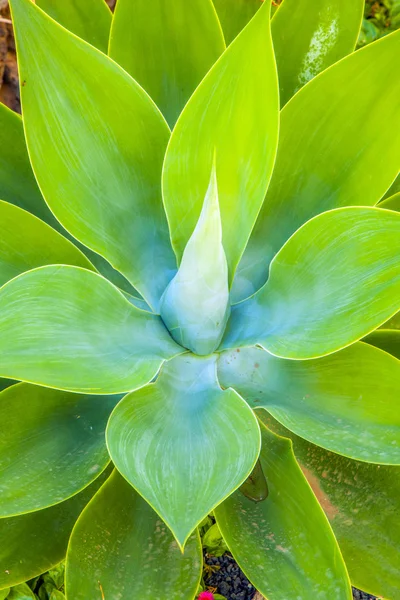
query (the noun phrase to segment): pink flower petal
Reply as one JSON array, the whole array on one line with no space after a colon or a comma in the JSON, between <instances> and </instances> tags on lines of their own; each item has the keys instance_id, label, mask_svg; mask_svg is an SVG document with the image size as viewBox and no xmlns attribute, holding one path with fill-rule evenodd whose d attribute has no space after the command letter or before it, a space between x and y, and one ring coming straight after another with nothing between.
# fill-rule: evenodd
<instances>
[{"instance_id":1,"label":"pink flower petal","mask_svg":"<svg viewBox=\"0 0 400 600\"><path fill-rule=\"evenodd\" d=\"M198 598L198 600L214 600L214 596L211 592L207 591L203 591L205 592L201 592Z\"/></svg>"}]
</instances>

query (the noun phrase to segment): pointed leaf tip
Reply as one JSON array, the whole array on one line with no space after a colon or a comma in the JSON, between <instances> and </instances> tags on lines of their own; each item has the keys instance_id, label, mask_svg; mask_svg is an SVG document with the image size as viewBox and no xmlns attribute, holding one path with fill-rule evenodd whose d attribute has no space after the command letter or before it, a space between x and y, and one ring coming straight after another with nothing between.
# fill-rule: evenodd
<instances>
[{"instance_id":1,"label":"pointed leaf tip","mask_svg":"<svg viewBox=\"0 0 400 600\"><path fill-rule=\"evenodd\" d=\"M107 430L107 443L110 455L117 469L149 503L171 529L180 547L184 547L189 536L194 529L221 501L232 493L250 474L258 457L260 446L260 431L254 413L240 396L232 390L221 390L216 379L216 355L209 357L197 357L192 354L185 354L180 357L165 363L156 382L126 396L117 406L110 418Z\"/></svg>"},{"instance_id":2,"label":"pointed leaf tip","mask_svg":"<svg viewBox=\"0 0 400 600\"><path fill-rule=\"evenodd\" d=\"M161 300L161 315L175 340L185 347L200 355L210 354L219 346L230 312L227 262L222 242L222 231L218 197L216 170L214 164L200 216L193 233L186 246L178 272L167 288Z\"/></svg>"}]
</instances>

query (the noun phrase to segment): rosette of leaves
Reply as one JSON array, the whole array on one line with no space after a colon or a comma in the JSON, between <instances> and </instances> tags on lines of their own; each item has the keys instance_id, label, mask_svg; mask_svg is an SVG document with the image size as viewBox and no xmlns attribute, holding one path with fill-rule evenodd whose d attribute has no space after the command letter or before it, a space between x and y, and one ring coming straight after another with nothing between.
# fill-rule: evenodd
<instances>
[{"instance_id":1,"label":"rosette of leaves","mask_svg":"<svg viewBox=\"0 0 400 600\"><path fill-rule=\"evenodd\" d=\"M396 552L399 543L400 383L398 312L400 305L400 216L393 198L378 204L398 175L400 82L396 72L400 33L394 33L353 54L364 9L361 0L284 1L270 20L270 3L217 1L203 0L119 0L113 17L101 0L79 3L66 0L11 0L21 83L23 119L1 107L0 353L1 398L0 477L0 588L7 589L46 571L66 557L66 596L69 600L194 599L203 567L197 527L211 511L230 551L254 586L269 600L292 598L351 599L350 583L376 594L397 599L400 586ZM367 118L384 112L388 126Z\"/></svg>"}]
</instances>

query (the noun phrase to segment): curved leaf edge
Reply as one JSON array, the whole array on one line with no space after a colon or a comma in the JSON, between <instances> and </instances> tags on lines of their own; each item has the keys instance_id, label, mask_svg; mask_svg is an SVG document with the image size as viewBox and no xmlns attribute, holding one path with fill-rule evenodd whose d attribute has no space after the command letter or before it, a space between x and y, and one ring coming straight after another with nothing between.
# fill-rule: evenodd
<instances>
[{"instance_id":1,"label":"curved leaf edge","mask_svg":"<svg viewBox=\"0 0 400 600\"><path fill-rule=\"evenodd\" d=\"M260 422L254 412L249 406L247 402L232 388L226 388L232 391L251 412L257 425L258 437L258 452L254 462L246 475L241 482L236 488L226 495L216 504L202 515L198 520L193 530L188 533L183 541L179 540L168 522L153 505L152 503L148 501L136 487L132 485L128 478L115 467L118 472L127 482L143 499L156 513L159 517L166 525L171 532L179 547L182 553L189 538L201 522L220 504L242 485L252 472L256 464L260 454L262 441L261 439ZM110 423L114 413L117 409L119 402L110 414L105 433L107 449L111 458L111 454L108 441L108 432ZM215 370L215 381L221 391L225 391L220 385L217 374L217 359L214 366ZM156 382L141 386L141 388L148 386L155 386ZM164 361L163 365L160 368L159 373L160 375L164 363L169 361Z\"/></svg>"},{"instance_id":2,"label":"curved leaf edge","mask_svg":"<svg viewBox=\"0 0 400 600\"><path fill-rule=\"evenodd\" d=\"M39 508L32 509L14 513L6 514L1 514L0 519L18 518L17 517L30 514L44 510L58 505L69 500L77 495L83 491L93 483L101 476L102 476L111 464L111 460L109 457L104 467L100 471L96 472L94 476L82 486L74 492L70 494L61 500L44 505ZM15 390L15 388L25 384L25 382L18 382L1 391L0 394L0 402L1 402L3 394L7 391L11 389ZM104 438L104 445L107 450L105 442ZM44 386L37 386L40 387L46 387Z\"/></svg>"},{"instance_id":3,"label":"curved leaf edge","mask_svg":"<svg viewBox=\"0 0 400 600\"><path fill-rule=\"evenodd\" d=\"M66 591L66 600L74 600L68 597L68 587L67 583L68 579L69 564L68 557L71 545L71 541L81 518L83 518L84 514L91 508L91 503L95 501L97 497L113 474L113 470L109 476L100 487L95 494L94 494L81 512L75 523L70 535L66 553L65 573ZM195 531L198 546L202 552L202 547L200 535L198 527L196 527L190 535L192 535ZM134 488L133 488L140 496L154 511L161 519L164 523L165 522L146 499ZM116 472L132 487L133 487L120 472L116 468L112 461L111 464ZM201 583L202 573L200 570L198 581L198 586ZM184 548L178 542L178 546L182 554L184 553ZM193 600L197 597L197 591L193 598Z\"/></svg>"},{"instance_id":4,"label":"curved leaf edge","mask_svg":"<svg viewBox=\"0 0 400 600\"><path fill-rule=\"evenodd\" d=\"M146 96L162 120L165 126L171 135L171 130L165 118L156 104L144 88L120 65L107 54L107 55L91 44L63 26L58 22L48 15L45 11L35 4L35 9L42 13L45 18L53 23L57 27L62 30L99 55L108 59L119 70L128 78L131 79L135 86L140 89L142 93ZM23 96L20 92L21 102L22 121L26 146L28 156L31 167L36 183L46 205L56 220L69 234L72 238L76 240L85 247L99 255L111 265L119 273L124 277L124 275L115 264L112 263L102 252L89 246L83 241L76 237L57 217L48 203L39 182L32 162L30 150L27 140L26 128L23 116ZM18 35L15 33L15 45L18 58ZM13 21L13 11L12 4L13 0L10 0L10 7L11 17ZM154 314L158 314L146 298L145 299ZM144 297L137 284L136 287L141 295ZM164 201L162 203L166 215Z\"/></svg>"},{"instance_id":5,"label":"curved leaf edge","mask_svg":"<svg viewBox=\"0 0 400 600\"><path fill-rule=\"evenodd\" d=\"M175 124L172 134L177 126L180 122L188 106L195 101L195 94L209 74L218 68L221 61L225 60L225 56L241 37L246 30L252 25L254 19L258 17L258 10L246 25L226 48L210 69L199 83L183 108ZM248 234L246 243L232 270L229 287L232 288L235 273L246 248L259 215L261 211L272 176L276 162L278 145L280 130L280 114L278 111L278 119L276 135L274 139L275 152L271 170L271 174L266 186L264 194L264 199L260 204L259 209L254 219L253 225ZM162 198L164 210L167 220L172 247L179 267L180 262L178 249L172 244L171 227L170 220L168 214L164 191L165 187L164 182L166 169L165 167L169 153L172 137L171 135L166 148L163 162L161 180ZM280 102L279 93L279 83L277 66L274 53L273 54L273 61L276 86L278 97L278 107ZM273 51L273 46L271 30L270 27L269 32L270 43ZM222 27L214 5L214 10L222 32ZM217 159L215 149L214 150L214 167L217 163ZM261 6L260 10L267 10ZM271 6L268 10L271 12ZM224 34L222 33L224 40L225 40Z\"/></svg>"},{"instance_id":6,"label":"curved leaf edge","mask_svg":"<svg viewBox=\"0 0 400 600\"><path fill-rule=\"evenodd\" d=\"M362 334L362 335L348 343L323 354L318 354L306 357L299 358L283 356L273 352L260 342L246 343L239 346L237 343L232 346L224 346L224 337L220 345L215 352L220 353L227 350L233 350L240 347L249 347L258 346L273 356L287 360L312 360L333 354L361 340L366 336L374 331L395 315L400 311L400 299L399 306L390 314L375 326ZM307 221L292 234L277 253L272 260L269 267L269 273L267 281L257 290L253 294L231 306L238 306L252 299L268 285L270 274L276 259L283 248L290 243L292 239L297 233L311 222L329 213L359 210L366 210L384 212L393 214L395 211L377 206L348 206L331 209L323 212L316 215ZM399 231L400 229L400 212L399 215Z\"/></svg>"},{"instance_id":7,"label":"curved leaf edge","mask_svg":"<svg viewBox=\"0 0 400 600\"><path fill-rule=\"evenodd\" d=\"M314 497L316 506L314 507L314 511L318 512L319 516L325 523L329 531L332 542L336 547L338 554L342 559L347 578L348 588L350 591L352 583L349 576L342 552L340 548L332 527L323 509L313 491L309 483L297 461L293 448L293 444L292 440L276 433L270 430L258 415L257 412L260 411L269 412L262 408L253 409L259 424L260 430L263 428L272 433L284 443L290 455L293 459L296 468L303 481ZM230 548L229 549L238 565L250 582L251 582L251 574L247 572L247 569L243 568ZM218 525L218 518L215 514L216 521Z\"/></svg>"},{"instance_id":8,"label":"curved leaf edge","mask_svg":"<svg viewBox=\"0 0 400 600\"><path fill-rule=\"evenodd\" d=\"M100 278L109 285L113 287L118 294L128 305L132 310L147 315L157 316L131 303L120 289L98 272L94 271L90 271L81 267L61 264L54 265L46 265L29 270L16 276L8 281L0 287L0 293L9 285L16 280L23 277L28 273L40 271L49 267L58 267L72 269L87 272ZM33 381L26 379L18 379L18 382L44 387L51 389L84 395L104 396L109 395L127 394L131 392L136 391L144 387L157 377L166 359L163 359L148 382L133 389L125 389L108 392L95 391L91 393L89 390L72 390L68 388L55 387L41 382ZM0 379L16 379L8 374L2 374L0 365ZM169 360L187 352L183 346L181 351L171 356ZM165 328L168 335L169 331Z\"/></svg>"},{"instance_id":9,"label":"curved leaf edge","mask_svg":"<svg viewBox=\"0 0 400 600\"><path fill-rule=\"evenodd\" d=\"M379 38L355 51L351 52L335 62L330 65L325 69L316 75L296 92L281 109L282 113L286 108L298 95L303 93L310 85L314 85L316 81L329 71L337 66L344 61L349 59L354 56L359 56L359 54L366 51L370 51L378 45L384 43L387 38L398 36L400 37L400 30L396 30L384 36ZM363 15L362 16L360 26L362 25ZM382 198L377 201L378 204ZM392 184L396 178L395 176ZM282 5L280 3L280 8ZM275 16L276 12L273 16ZM390 185L388 189L390 189Z\"/></svg>"}]
</instances>

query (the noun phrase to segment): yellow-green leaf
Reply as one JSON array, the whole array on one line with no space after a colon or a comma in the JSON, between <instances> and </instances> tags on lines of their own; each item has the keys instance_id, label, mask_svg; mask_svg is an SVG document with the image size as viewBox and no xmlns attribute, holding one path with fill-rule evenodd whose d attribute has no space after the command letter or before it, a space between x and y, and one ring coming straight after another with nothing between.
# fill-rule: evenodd
<instances>
[{"instance_id":1,"label":"yellow-green leaf","mask_svg":"<svg viewBox=\"0 0 400 600\"><path fill-rule=\"evenodd\" d=\"M16 33L17 50L21 80L25 81L21 94L27 144L34 171L45 199L56 216L67 230L92 250L102 255L140 291L151 306L156 309L161 295L177 267L170 243L167 223L161 197L161 172L164 153L169 136L169 129L158 109L140 86L113 61L60 26L29 0L12 0L11 4Z\"/></svg>"},{"instance_id":2,"label":"yellow-green leaf","mask_svg":"<svg viewBox=\"0 0 400 600\"><path fill-rule=\"evenodd\" d=\"M400 309L400 213L377 208L347 207L326 212L310 220L291 237L272 261L268 281L254 296L232 307L231 315L221 348L230 348L259 344L273 354L282 358L309 359L332 353L358 340L382 324Z\"/></svg>"},{"instance_id":3,"label":"yellow-green leaf","mask_svg":"<svg viewBox=\"0 0 400 600\"><path fill-rule=\"evenodd\" d=\"M163 169L163 193L173 246L179 260L198 220L208 185L211 170L215 158L223 234L223 245L227 258L231 279L245 246L264 198L274 163L278 131L278 102L277 79L270 32L269 7L267 1L264 6L224 53L204 78L190 99L178 120L168 146Z\"/></svg>"},{"instance_id":4,"label":"yellow-green leaf","mask_svg":"<svg viewBox=\"0 0 400 600\"><path fill-rule=\"evenodd\" d=\"M108 48L108 42L112 17L111 12L104 0L84 0L83 2L75 0L35 0L36 4L49 14L55 20L75 34L100 50L106 53Z\"/></svg>"},{"instance_id":5,"label":"yellow-green leaf","mask_svg":"<svg viewBox=\"0 0 400 600\"><path fill-rule=\"evenodd\" d=\"M0 376L77 392L108 394L128 391L146 384L154 377L163 361L183 351L171 338L160 318L135 307L123 296L121 292L101 276L81 268L55 265L36 269L19 276L4 285L0 290Z\"/></svg>"},{"instance_id":6,"label":"yellow-green leaf","mask_svg":"<svg viewBox=\"0 0 400 600\"><path fill-rule=\"evenodd\" d=\"M113 20L110 41L109 54L115 60L140 83L156 103L166 118L172 128L185 104L207 72L216 61L225 48L222 31L211 0L175 0L168 2L160 0L118 0Z\"/></svg>"},{"instance_id":7,"label":"yellow-green leaf","mask_svg":"<svg viewBox=\"0 0 400 600\"><path fill-rule=\"evenodd\" d=\"M285 105L288 100L305 84L328 67L354 50L358 37L365 4L364 0L317 0L301 0L284 0L272 19L272 35L279 76L281 106Z\"/></svg>"},{"instance_id":8,"label":"yellow-green leaf","mask_svg":"<svg viewBox=\"0 0 400 600\"><path fill-rule=\"evenodd\" d=\"M372 206L381 198L398 172L400 149L400 112L399 108L400 78L394 71L393 57L400 53L400 30L346 57L316 77L297 93L281 112L280 136L275 168L265 200L242 261L238 269L234 290L235 302L249 296L261 287L267 279L271 260L293 233L303 224L315 215L334 208L353 205ZM372 115L385 115L384 123Z\"/></svg>"}]
</instances>

